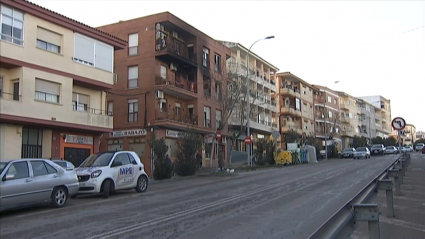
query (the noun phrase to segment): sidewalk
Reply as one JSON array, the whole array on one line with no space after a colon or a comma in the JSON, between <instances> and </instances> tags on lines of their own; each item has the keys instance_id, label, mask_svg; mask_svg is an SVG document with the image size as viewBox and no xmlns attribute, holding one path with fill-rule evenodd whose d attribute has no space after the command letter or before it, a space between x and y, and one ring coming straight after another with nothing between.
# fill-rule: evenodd
<instances>
[{"instance_id":1,"label":"sidewalk","mask_svg":"<svg viewBox=\"0 0 425 239\"><path fill-rule=\"evenodd\" d=\"M388 217L385 191L379 191L379 192L374 202L378 204L379 209L381 213L380 218L380 238L387 239L425 239L425 155L418 152L410 153L411 157L411 162L408 167L401 186L401 196L396 196L394 190L394 207L395 217ZM358 222L359 224L357 228L350 237L353 239L358 239L369 238L367 222Z\"/></svg>"}]
</instances>

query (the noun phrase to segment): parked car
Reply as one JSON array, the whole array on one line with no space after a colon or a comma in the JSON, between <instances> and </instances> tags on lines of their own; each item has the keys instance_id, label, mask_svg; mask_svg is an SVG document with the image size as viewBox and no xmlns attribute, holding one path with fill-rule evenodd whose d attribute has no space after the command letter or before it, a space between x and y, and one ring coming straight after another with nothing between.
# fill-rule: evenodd
<instances>
[{"instance_id":1,"label":"parked car","mask_svg":"<svg viewBox=\"0 0 425 239\"><path fill-rule=\"evenodd\" d=\"M354 154L353 158L356 159L364 158L367 159L371 157L371 155L370 150L366 147L358 147L354 153Z\"/></svg>"},{"instance_id":2,"label":"parked car","mask_svg":"<svg viewBox=\"0 0 425 239\"><path fill-rule=\"evenodd\" d=\"M423 155L424 153L425 155L425 147L423 147L421 151Z\"/></svg>"},{"instance_id":3,"label":"parked car","mask_svg":"<svg viewBox=\"0 0 425 239\"><path fill-rule=\"evenodd\" d=\"M79 185L76 173L73 171L68 171L47 159L17 159L6 162L0 162L0 175L1 179L0 202L0 211L17 208L26 207L34 205L49 203L54 207L58 208L65 205L69 196L75 195L78 191Z\"/></svg>"},{"instance_id":4,"label":"parked car","mask_svg":"<svg viewBox=\"0 0 425 239\"><path fill-rule=\"evenodd\" d=\"M80 183L79 194L96 193L102 193L105 198L109 197L110 193L122 189L129 189L133 188L138 192L146 192L148 185L148 177L144 170L144 166L136 153L131 151L112 151L110 152L103 152L90 155L79 167L75 169Z\"/></svg>"},{"instance_id":5,"label":"parked car","mask_svg":"<svg viewBox=\"0 0 425 239\"><path fill-rule=\"evenodd\" d=\"M70 162L65 160L56 159L52 159L51 161L57 164L67 170L74 170L75 166Z\"/></svg>"},{"instance_id":6,"label":"parked car","mask_svg":"<svg viewBox=\"0 0 425 239\"><path fill-rule=\"evenodd\" d=\"M412 146L406 146L404 147L406 151L407 152L413 152L414 151Z\"/></svg>"},{"instance_id":7,"label":"parked car","mask_svg":"<svg viewBox=\"0 0 425 239\"><path fill-rule=\"evenodd\" d=\"M373 144L370 150L371 155L384 155L386 154L386 150L384 145L382 144L375 144L374 146Z\"/></svg>"},{"instance_id":8,"label":"parked car","mask_svg":"<svg viewBox=\"0 0 425 239\"><path fill-rule=\"evenodd\" d=\"M417 143L416 146L415 150L418 151L422 151L425 146L425 144L423 143Z\"/></svg>"},{"instance_id":9,"label":"parked car","mask_svg":"<svg viewBox=\"0 0 425 239\"><path fill-rule=\"evenodd\" d=\"M356 152L355 148L345 148L340 154L340 158L353 158L354 154L355 150Z\"/></svg>"},{"instance_id":10,"label":"parked car","mask_svg":"<svg viewBox=\"0 0 425 239\"><path fill-rule=\"evenodd\" d=\"M387 146L386 149L386 154L397 154L399 153L398 149L394 146Z\"/></svg>"},{"instance_id":11,"label":"parked car","mask_svg":"<svg viewBox=\"0 0 425 239\"><path fill-rule=\"evenodd\" d=\"M399 147L399 152L403 153L407 152L406 151L405 147L401 146L403 147Z\"/></svg>"}]
</instances>

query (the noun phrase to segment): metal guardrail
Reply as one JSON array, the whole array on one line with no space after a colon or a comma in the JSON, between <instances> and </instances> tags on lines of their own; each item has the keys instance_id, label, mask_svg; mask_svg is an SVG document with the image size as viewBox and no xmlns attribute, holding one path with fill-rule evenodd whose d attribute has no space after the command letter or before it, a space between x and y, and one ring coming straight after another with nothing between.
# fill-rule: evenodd
<instances>
[{"instance_id":1,"label":"metal guardrail","mask_svg":"<svg viewBox=\"0 0 425 239\"><path fill-rule=\"evenodd\" d=\"M410 154L404 152L400 157L391 164L388 168L384 170L339 210L334 214L318 229L308 238L314 239L319 238L339 238L344 229L353 228L357 221L367 221L369 230L369 239L375 239L380 238L379 219L380 212L377 204L370 203L377 194L378 190L386 190L387 215L391 217L395 217L393 202L393 187L395 182L395 187L396 195L401 195L400 186L403 180L407 166L410 162Z\"/></svg>"}]
</instances>

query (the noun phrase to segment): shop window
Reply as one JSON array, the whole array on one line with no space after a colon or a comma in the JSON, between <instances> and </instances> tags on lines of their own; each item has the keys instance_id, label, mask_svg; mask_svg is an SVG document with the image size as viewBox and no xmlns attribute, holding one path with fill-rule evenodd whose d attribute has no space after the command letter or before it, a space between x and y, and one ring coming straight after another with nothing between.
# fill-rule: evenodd
<instances>
[{"instance_id":1,"label":"shop window","mask_svg":"<svg viewBox=\"0 0 425 239\"><path fill-rule=\"evenodd\" d=\"M23 128L22 131L22 141L21 158L42 158L42 142L43 130L41 129Z\"/></svg>"}]
</instances>

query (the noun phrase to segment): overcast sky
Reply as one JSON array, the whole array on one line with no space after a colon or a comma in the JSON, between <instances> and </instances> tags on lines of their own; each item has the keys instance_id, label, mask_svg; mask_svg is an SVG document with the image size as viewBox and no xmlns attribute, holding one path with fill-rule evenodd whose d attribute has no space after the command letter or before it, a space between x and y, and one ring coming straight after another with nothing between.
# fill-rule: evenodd
<instances>
[{"instance_id":1,"label":"overcast sky","mask_svg":"<svg viewBox=\"0 0 425 239\"><path fill-rule=\"evenodd\" d=\"M416 126L417 130L425 130L425 7L425 1L240 1L114 1L88 0L82 1L68 0L29 0L32 2L93 27L153 14L168 11L215 39L238 42L247 47L257 40L274 34L275 39L259 42L251 50L283 71L289 71L309 83L323 85L335 90L343 91L354 96L380 95L391 100L392 117L403 117L407 122Z\"/></svg>"}]
</instances>

